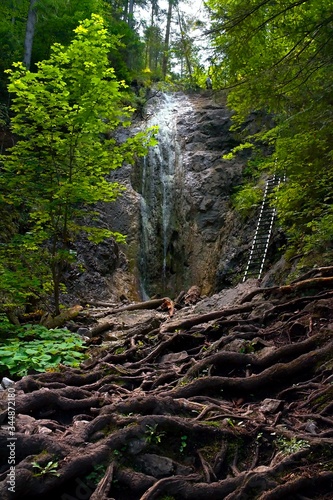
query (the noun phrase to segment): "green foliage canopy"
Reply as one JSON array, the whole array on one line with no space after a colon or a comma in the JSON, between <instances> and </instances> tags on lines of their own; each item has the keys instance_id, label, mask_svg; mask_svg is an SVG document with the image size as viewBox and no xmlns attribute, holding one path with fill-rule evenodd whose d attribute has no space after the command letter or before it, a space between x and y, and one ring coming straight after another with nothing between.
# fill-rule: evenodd
<instances>
[{"instance_id":1,"label":"green foliage canopy","mask_svg":"<svg viewBox=\"0 0 333 500\"><path fill-rule=\"evenodd\" d=\"M115 138L115 128L128 126L132 108L123 106L121 90L125 83L117 81L113 68L109 68L108 57L110 47L117 45L117 39L109 37L102 18L93 14L91 19L81 22L75 32L75 38L67 49L58 44L53 45L50 59L38 63L36 73L29 72L21 63L14 63L14 70L9 70L10 83L9 90L14 94L12 109L15 114L12 120L13 131L18 137L18 141L2 159L3 167L0 178L0 184L4 194L2 201L18 210L23 207L29 215L25 225L24 232L16 242L25 252L37 251L46 268L51 271L51 281L56 309L59 313L59 302L60 286L66 264L74 258L71 243L81 230L87 233L96 241L112 236L123 242L125 237L108 230L102 230L86 224L86 207L99 201L112 202L121 192L123 187L106 179L106 175L126 162L132 163L137 156L146 154L148 146L154 143L152 135L155 129L140 133L120 143ZM15 272L19 268L11 263L7 268L7 280L9 268Z\"/></svg>"},{"instance_id":2,"label":"green foliage canopy","mask_svg":"<svg viewBox=\"0 0 333 500\"><path fill-rule=\"evenodd\" d=\"M73 37L73 31L78 25L80 21L91 17L92 13L96 13L102 16L109 33L119 35L122 41L122 46L110 46L109 58L118 78L125 79L129 83L138 70L142 70L144 45L140 43L138 33L116 14L114 1L110 3L104 0L37 0L33 8L36 13L36 21L33 42L31 67L34 72L36 62L50 58L51 46L55 43L60 43L65 46L69 45ZM30 0L1 0L0 5L1 24L0 29L0 45L1 49L0 68L0 95L3 100L7 100L7 88L8 82L5 70L11 67L13 62L23 60L24 48L24 43ZM126 9L126 2L120 1L118 6L123 16Z\"/></svg>"},{"instance_id":3,"label":"green foliage canopy","mask_svg":"<svg viewBox=\"0 0 333 500\"><path fill-rule=\"evenodd\" d=\"M333 81L333 27L332 22L333 0L255 0L208 0L213 19L210 31L214 48L214 87L228 88L228 104L235 112L235 124L241 124L251 112L256 111L264 116L273 116L274 128L263 122L260 133L250 138L251 142L264 141L274 149L271 157L262 166L271 168L274 163L278 173L286 176L287 181L279 190L277 197L278 212L280 219L297 250L318 249L332 243L333 230L327 231L328 221L332 220L333 183L332 146L333 103L331 95Z\"/></svg>"}]
</instances>

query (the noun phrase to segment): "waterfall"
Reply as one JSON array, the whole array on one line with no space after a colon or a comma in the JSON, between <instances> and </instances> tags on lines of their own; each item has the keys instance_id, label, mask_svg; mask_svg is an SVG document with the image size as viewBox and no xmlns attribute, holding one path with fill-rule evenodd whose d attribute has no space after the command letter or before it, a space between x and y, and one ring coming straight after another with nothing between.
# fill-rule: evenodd
<instances>
[{"instance_id":1,"label":"waterfall","mask_svg":"<svg viewBox=\"0 0 333 500\"><path fill-rule=\"evenodd\" d=\"M154 125L159 127L158 142L131 172L131 180L135 193L135 203L130 207L135 213L135 224L129 240L133 266L143 299L157 295L175 298L182 291L194 285L199 286L204 294L212 293L220 277L218 270L233 258L224 256L238 251L238 237L229 238L232 226L230 199L234 186L241 184L244 166L244 156L231 162L222 157L240 143L230 131L231 123L231 112L226 108L224 96L208 95L203 92L185 94L181 92L166 94L155 92L155 96L149 95L144 128Z\"/></svg>"},{"instance_id":2,"label":"waterfall","mask_svg":"<svg viewBox=\"0 0 333 500\"><path fill-rule=\"evenodd\" d=\"M185 96L174 94L161 94L157 100L149 106L148 111L151 115L147 125L159 125L159 131L157 136L158 144L150 149L142 164L141 191L141 235L140 242L141 250L140 261L141 283L141 292L144 299L153 292L164 293L168 292L168 276L170 272L170 262L172 258L171 248L176 226L175 213L177 209L177 199L179 195L179 181L176 188L176 182L182 174L181 150L177 133L177 118L179 111L184 105Z\"/></svg>"}]
</instances>

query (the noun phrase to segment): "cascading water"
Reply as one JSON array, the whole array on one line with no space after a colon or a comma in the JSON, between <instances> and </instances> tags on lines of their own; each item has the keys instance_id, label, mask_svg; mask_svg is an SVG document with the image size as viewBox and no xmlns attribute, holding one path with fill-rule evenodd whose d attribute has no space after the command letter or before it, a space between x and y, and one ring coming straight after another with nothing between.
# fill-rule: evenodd
<instances>
[{"instance_id":1,"label":"cascading water","mask_svg":"<svg viewBox=\"0 0 333 500\"><path fill-rule=\"evenodd\" d=\"M174 298L194 285L200 286L203 295L213 293L217 281L221 282L226 262L232 261L229 249L235 252L240 244L229 238L231 224L230 199L234 186L241 184L245 158L225 160L222 155L229 153L239 142L230 131L231 113L226 107L224 97L202 91L197 93L178 92L167 95L158 92L147 94L149 106L145 108L146 116L151 116L140 127L159 126L158 145L152 148L137 168L131 169L131 185L127 195L132 202L124 216L133 218L133 224L130 228L129 247L130 262L141 291L141 298L146 299L158 294Z\"/></svg>"},{"instance_id":2,"label":"cascading water","mask_svg":"<svg viewBox=\"0 0 333 500\"><path fill-rule=\"evenodd\" d=\"M164 293L168 291L168 276L171 271L171 253L172 241L177 233L176 227L179 222L174 216L177 209L177 199L180 195L181 183L179 179L182 175L182 166L180 146L177 136L177 117L180 107L184 107L184 96L161 94L157 106L155 101L155 109L147 109L153 114L146 125L159 125L158 140L158 145L152 148L144 159L142 167L141 196L141 239L140 243L141 249L140 267L141 279L141 292L144 299L153 292Z\"/></svg>"},{"instance_id":3,"label":"cascading water","mask_svg":"<svg viewBox=\"0 0 333 500\"><path fill-rule=\"evenodd\" d=\"M238 143L230 133L230 114L225 105L204 94L186 94L180 92L169 95L161 94L150 99L147 112L152 117L145 122L145 126L159 125L158 145L151 148L140 167L133 173L134 189L140 196L140 229L138 234L139 256L137 271L141 286L142 299L158 294L175 298L182 290L187 290L193 285L199 285L203 293L211 293L215 286L216 272L221 259L221 244L227 245L224 229L230 206L230 195L234 186L240 184L244 160L231 163L223 159L222 155L231 151Z\"/></svg>"}]
</instances>

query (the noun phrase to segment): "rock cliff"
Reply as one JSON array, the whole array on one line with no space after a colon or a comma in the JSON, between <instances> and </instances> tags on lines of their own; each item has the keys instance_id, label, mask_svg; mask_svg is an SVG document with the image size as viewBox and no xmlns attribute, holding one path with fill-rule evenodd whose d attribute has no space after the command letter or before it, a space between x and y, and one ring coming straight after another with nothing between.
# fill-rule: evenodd
<instances>
[{"instance_id":1,"label":"rock cliff","mask_svg":"<svg viewBox=\"0 0 333 500\"><path fill-rule=\"evenodd\" d=\"M229 152L240 142L240 138L231 131L231 114L226 106L224 97L209 91L193 94L175 93L170 95L158 94L149 101L146 121L139 126L159 125L159 144L153 148L144 160L135 166L125 166L111 176L126 186L126 192L114 203L99 206L100 219L103 226L127 234L127 245L110 254L112 272L103 274L103 288L99 279L99 294L113 297L117 300L122 294L131 300L159 294L174 296L181 290L186 289L195 284L201 288L202 294L210 294L239 281L243 275L254 230L254 220L244 221L232 210L230 197L235 187L241 183L243 171L247 158L244 152L233 160L224 160L223 155ZM86 264L92 249L82 248L82 260ZM108 267L107 258L104 251L103 267Z\"/></svg>"}]
</instances>

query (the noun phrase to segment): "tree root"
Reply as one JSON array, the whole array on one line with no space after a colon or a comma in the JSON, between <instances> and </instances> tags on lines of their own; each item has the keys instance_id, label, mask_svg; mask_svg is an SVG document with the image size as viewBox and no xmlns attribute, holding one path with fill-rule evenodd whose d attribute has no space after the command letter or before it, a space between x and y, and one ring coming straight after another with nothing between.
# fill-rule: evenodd
<instances>
[{"instance_id":1,"label":"tree root","mask_svg":"<svg viewBox=\"0 0 333 500\"><path fill-rule=\"evenodd\" d=\"M51 500L81 498L125 500L158 500L168 496L180 500L237 500L247 498L261 500L310 497L314 500L328 498L332 485L332 425L333 421L332 356L333 350L331 292L313 297L301 297L305 284L293 288L294 298L290 300L277 299L268 311L251 304L165 322L160 328L144 333L126 332L116 345L110 344L108 350L93 348L94 359L81 365L79 369L62 368L59 372L28 375L15 383L16 450L15 493L8 492L8 404L6 391L0 392L0 446L0 498L4 500L33 500L47 497ZM35 462L43 469L50 463L57 464L55 471L37 476ZM312 277L306 285L313 286Z\"/></svg>"}]
</instances>

